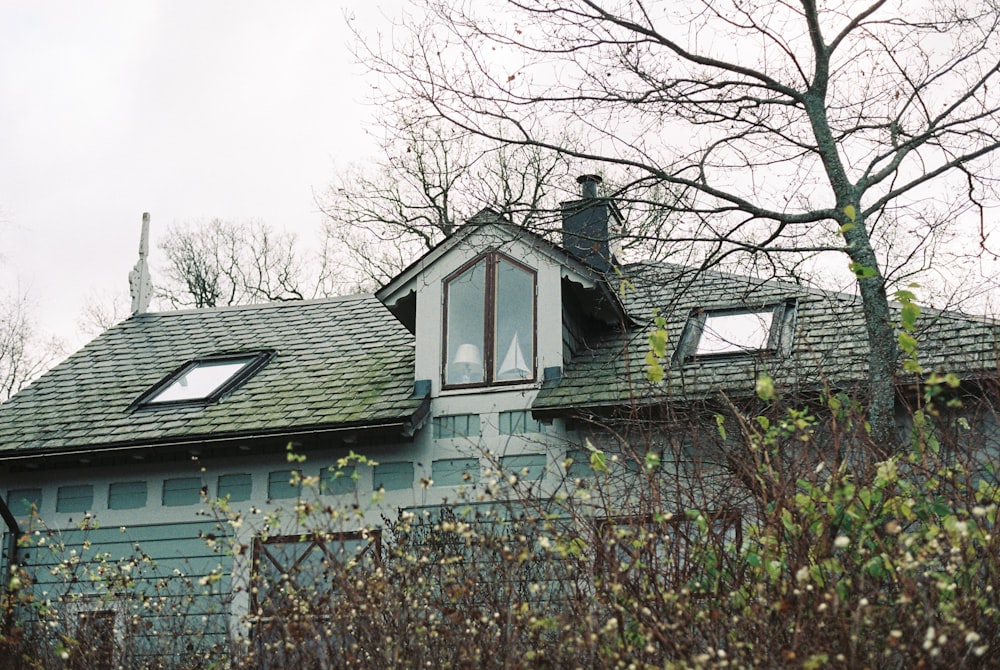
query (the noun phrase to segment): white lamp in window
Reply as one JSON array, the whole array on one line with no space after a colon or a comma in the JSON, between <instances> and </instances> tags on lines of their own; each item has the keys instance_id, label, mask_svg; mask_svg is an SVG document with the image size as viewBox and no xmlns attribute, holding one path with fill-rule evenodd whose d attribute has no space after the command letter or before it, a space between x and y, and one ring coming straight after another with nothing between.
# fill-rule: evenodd
<instances>
[{"instance_id":1,"label":"white lamp in window","mask_svg":"<svg viewBox=\"0 0 1000 670\"><path fill-rule=\"evenodd\" d=\"M452 364L461 377L461 383L469 383L482 381L482 356L480 348L476 345L471 343L461 343L457 348Z\"/></svg>"},{"instance_id":2,"label":"white lamp in window","mask_svg":"<svg viewBox=\"0 0 1000 670\"><path fill-rule=\"evenodd\" d=\"M518 334L516 330L498 371L498 377L501 379L524 379L530 377L531 372L520 345Z\"/></svg>"}]
</instances>

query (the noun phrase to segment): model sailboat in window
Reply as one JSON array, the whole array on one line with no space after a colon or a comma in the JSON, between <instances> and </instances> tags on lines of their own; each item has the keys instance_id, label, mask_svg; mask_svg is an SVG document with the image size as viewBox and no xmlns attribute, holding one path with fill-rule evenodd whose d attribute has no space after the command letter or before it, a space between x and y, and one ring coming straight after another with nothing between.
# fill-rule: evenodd
<instances>
[{"instance_id":1,"label":"model sailboat in window","mask_svg":"<svg viewBox=\"0 0 1000 670\"><path fill-rule=\"evenodd\" d=\"M497 374L497 379L525 379L531 377L531 368L525 358L519 339L519 334L515 331L509 347L502 361Z\"/></svg>"}]
</instances>

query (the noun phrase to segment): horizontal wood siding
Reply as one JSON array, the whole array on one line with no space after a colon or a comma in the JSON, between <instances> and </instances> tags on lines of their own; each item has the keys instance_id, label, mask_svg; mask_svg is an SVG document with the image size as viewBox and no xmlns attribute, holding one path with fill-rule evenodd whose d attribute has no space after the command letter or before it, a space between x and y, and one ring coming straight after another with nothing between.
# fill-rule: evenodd
<instances>
[{"instance_id":1,"label":"horizontal wood siding","mask_svg":"<svg viewBox=\"0 0 1000 670\"><path fill-rule=\"evenodd\" d=\"M124 630L128 665L145 666L143 658L154 656L181 656L205 653L211 646L225 646L229 612L228 597L232 592L232 562L215 520L108 528L49 530L33 537L33 546L20 549L19 559L34 577L33 589L38 598L50 599L62 608L58 632L70 633L74 615L91 610L112 610L116 612L116 625Z\"/></svg>"}]
</instances>

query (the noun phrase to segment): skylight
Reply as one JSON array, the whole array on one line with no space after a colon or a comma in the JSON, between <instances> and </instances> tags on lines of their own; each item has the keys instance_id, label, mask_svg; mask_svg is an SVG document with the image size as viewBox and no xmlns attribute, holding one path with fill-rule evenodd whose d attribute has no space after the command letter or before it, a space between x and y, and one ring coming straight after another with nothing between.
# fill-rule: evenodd
<instances>
[{"instance_id":1,"label":"skylight","mask_svg":"<svg viewBox=\"0 0 1000 670\"><path fill-rule=\"evenodd\" d=\"M763 350L769 348L769 344L774 310L724 314L707 314L694 355L708 355Z\"/></svg>"},{"instance_id":2,"label":"skylight","mask_svg":"<svg viewBox=\"0 0 1000 670\"><path fill-rule=\"evenodd\" d=\"M269 359L270 352L254 352L256 353L213 357L190 361L157 385L140 399L139 404L147 406L171 403L198 402L212 402L247 379Z\"/></svg>"},{"instance_id":3,"label":"skylight","mask_svg":"<svg viewBox=\"0 0 1000 670\"><path fill-rule=\"evenodd\" d=\"M680 365L687 360L719 358L758 354L784 356L790 352L795 326L796 300L789 299L774 304L757 306L736 306L716 308L698 307L692 310L683 330L672 360L674 364Z\"/></svg>"}]
</instances>

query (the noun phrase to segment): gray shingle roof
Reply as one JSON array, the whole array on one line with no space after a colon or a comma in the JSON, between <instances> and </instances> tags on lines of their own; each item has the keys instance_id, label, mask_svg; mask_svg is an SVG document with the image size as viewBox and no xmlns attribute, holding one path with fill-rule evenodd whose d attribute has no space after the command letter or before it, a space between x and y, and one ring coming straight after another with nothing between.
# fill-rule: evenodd
<instances>
[{"instance_id":1,"label":"gray shingle roof","mask_svg":"<svg viewBox=\"0 0 1000 670\"><path fill-rule=\"evenodd\" d=\"M825 292L782 281L768 281L716 271L700 271L669 264L638 264L624 269L631 286L624 293L627 311L640 326L600 337L565 367L561 379L546 382L532 407L537 411L615 406L635 400L699 400L717 395L720 390L737 397L752 394L757 376L765 370L787 390L816 389L822 381L834 387L849 388L866 383L868 347L859 298L841 293ZM665 382L653 385L646 381L646 356L654 311L667 318L668 357L674 350L692 310L771 304L791 298L796 300L795 328L790 352L785 356L728 356L691 361L668 368ZM917 321L918 360L926 371L948 371L972 375L998 371L1000 328L994 320L925 309Z\"/></svg>"},{"instance_id":2,"label":"gray shingle roof","mask_svg":"<svg viewBox=\"0 0 1000 670\"><path fill-rule=\"evenodd\" d=\"M217 439L366 424L390 423L410 419L423 401L413 395L413 337L372 295L361 295L327 300L137 315L113 327L0 407L0 454L14 450L50 450ZM130 409L130 405L144 392L187 361L216 353L272 349L278 352L268 364L216 404Z\"/></svg>"}]
</instances>

